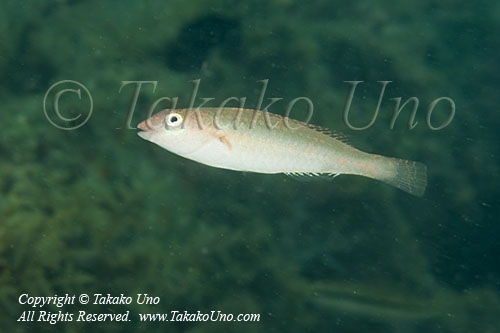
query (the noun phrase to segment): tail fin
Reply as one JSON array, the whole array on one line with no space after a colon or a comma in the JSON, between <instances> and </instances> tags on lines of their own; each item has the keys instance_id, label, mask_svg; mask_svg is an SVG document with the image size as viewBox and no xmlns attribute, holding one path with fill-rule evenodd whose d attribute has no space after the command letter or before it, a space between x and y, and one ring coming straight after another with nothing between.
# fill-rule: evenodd
<instances>
[{"instance_id":1,"label":"tail fin","mask_svg":"<svg viewBox=\"0 0 500 333\"><path fill-rule=\"evenodd\" d=\"M413 195L419 196L423 196L427 185L427 169L425 165L421 163L412 161L390 158L395 168L395 172L392 177L388 178L380 179L382 181Z\"/></svg>"}]
</instances>

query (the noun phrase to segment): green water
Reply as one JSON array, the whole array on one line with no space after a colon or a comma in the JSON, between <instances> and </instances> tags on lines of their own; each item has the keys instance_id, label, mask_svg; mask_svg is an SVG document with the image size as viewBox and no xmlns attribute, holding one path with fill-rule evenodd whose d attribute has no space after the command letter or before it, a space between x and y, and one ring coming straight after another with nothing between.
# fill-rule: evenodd
<instances>
[{"instance_id":1,"label":"green water","mask_svg":"<svg viewBox=\"0 0 500 333\"><path fill-rule=\"evenodd\" d=\"M0 6L0 94L2 102L2 127L0 139L0 329L12 332L36 331L259 332L496 332L499 326L500 292L499 154L499 51L500 5L485 1L359 1L352 3L322 0L307 2L280 0L241 3L226 1L132 1L112 2L72 0L45 3L5 1ZM228 104L263 108L280 97L268 110L283 115L295 99L291 117L305 121L308 107L313 106L311 123L344 133L353 144L366 151L426 163L428 170L428 188L421 199L367 178L347 176L305 182L284 176L241 173L207 167L174 155L138 137L135 125L162 108L198 106L207 98L206 106L217 106L232 97ZM141 321L141 314L166 314L167 321ZM238 321L238 314L259 314L258 321ZM350 108L346 108L353 82L358 80ZM52 304L32 307L40 298ZM58 306L54 296L69 296ZM408 101L397 117L393 112Z\"/></svg>"}]
</instances>

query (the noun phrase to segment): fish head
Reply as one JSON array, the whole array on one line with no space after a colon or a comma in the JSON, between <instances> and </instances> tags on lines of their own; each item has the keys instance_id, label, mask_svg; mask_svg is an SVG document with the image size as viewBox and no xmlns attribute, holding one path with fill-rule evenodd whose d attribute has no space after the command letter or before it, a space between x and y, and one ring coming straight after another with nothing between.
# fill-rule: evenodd
<instances>
[{"instance_id":1,"label":"fish head","mask_svg":"<svg viewBox=\"0 0 500 333\"><path fill-rule=\"evenodd\" d=\"M140 123L137 128L142 131L137 133L141 138L154 143L171 152L181 156L185 156L197 151L215 138L213 127L209 118L204 114L191 109L173 110L167 109L157 113Z\"/></svg>"}]
</instances>

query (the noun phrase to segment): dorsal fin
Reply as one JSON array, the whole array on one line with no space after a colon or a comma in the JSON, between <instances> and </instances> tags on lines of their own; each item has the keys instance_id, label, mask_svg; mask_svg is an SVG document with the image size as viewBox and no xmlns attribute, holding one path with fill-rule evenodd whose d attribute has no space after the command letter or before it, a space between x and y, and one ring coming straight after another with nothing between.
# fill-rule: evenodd
<instances>
[{"instance_id":1,"label":"dorsal fin","mask_svg":"<svg viewBox=\"0 0 500 333\"><path fill-rule=\"evenodd\" d=\"M328 129L328 128L300 121L292 118L288 118L288 121L292 121L293 122L304 126L314 130L328 136L335 138L335 139L352 146L352 142L350 138L346 135L342 133L332 130ZM287 117L282 117L285 118Z\"/></svg>"},{"instance_id":2,"label":"dorsal fin","mask_svg":"<svg viewBox=\"0 0 500 333\"><path fill-rule=\"evenodd\" d=\"M335 138L335 139L347 144L352 145L350 138L346 135L342 133L320 126L311 124L305 124L304 122L304 125L308 126L308 127L325 135Z\"/></svg>"}]
</instances>

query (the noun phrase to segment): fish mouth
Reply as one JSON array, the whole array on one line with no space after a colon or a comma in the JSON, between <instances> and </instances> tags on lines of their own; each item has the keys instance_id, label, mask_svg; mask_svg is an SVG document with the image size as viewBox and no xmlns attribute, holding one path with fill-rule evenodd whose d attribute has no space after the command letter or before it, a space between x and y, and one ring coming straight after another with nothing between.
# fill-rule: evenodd
<instances>
[{"instance_id":1,"label":"fish mouth","mask_svg":"<svg viewBox=\"0 0 500 333\"><path fill-rule=\"evenodd\" d=\"M151 133L152 128L148 125L148 123L147 120L143 121L137 125L137 129L141 130L138 132L137 133L138 136L146 140L149 140L149 136L150 138L152 131Z\"/></svg>"},{"instance_id":2,"label":"fish mouth","mask_svg":"<svg viewBox=\"0 0 500 333\"><path fill-rule=\"evenodd\" d=\"M147 120L140 122L137 126L137 128L141 130L146 132L147 131L151 130L151 127L147 124Z\"/></svg>"}]
</instances>

